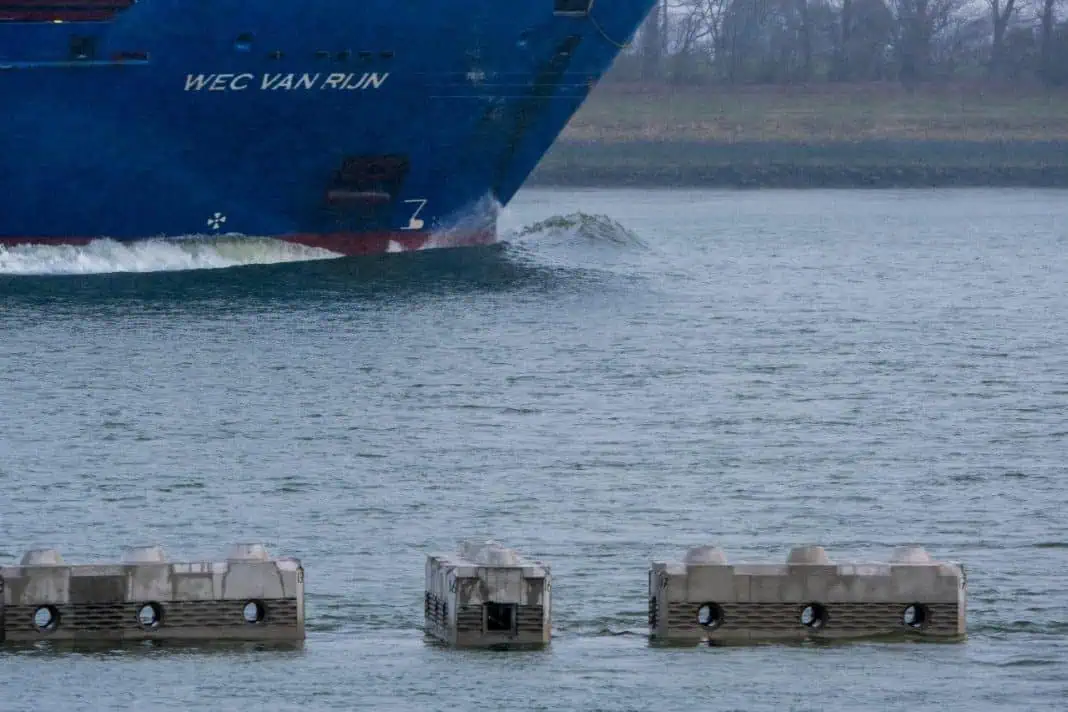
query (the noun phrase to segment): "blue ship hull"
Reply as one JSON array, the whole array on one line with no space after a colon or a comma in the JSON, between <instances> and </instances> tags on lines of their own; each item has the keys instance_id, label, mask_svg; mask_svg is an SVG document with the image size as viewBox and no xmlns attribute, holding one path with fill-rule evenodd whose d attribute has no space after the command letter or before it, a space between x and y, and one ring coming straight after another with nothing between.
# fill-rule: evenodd
<instances>
[{"instance_id":1,"label":"blue ship hull","mask_svg":"<svg viewBox=\"0 0 1068 712\"><path fill-rule=\"evenodd\" d=\"M120 241L224 234L279 238L353 255L495 242L497 210L508 203L653 6L655 0L596 0L588 13L583 0L213 0L204 3L183 0L0 0L0 244L41 243L83 244L102 237Z\"/></svg>"}]
</instances>

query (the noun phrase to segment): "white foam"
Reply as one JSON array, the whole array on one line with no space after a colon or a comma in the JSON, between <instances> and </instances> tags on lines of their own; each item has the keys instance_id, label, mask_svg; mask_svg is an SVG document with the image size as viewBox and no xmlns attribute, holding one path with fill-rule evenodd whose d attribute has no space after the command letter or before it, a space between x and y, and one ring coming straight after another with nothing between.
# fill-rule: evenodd
<instances>
[{"instance_id":1,"label":"white foam","mask_svg":"<svg viewBox=\"0 0 1068 712\"><path fill-rule=\"evenodd\" d=\"M536 242L540 244L560 242L571 244L581 242L592 245L627 246L646 248L646 244L638 235L610 217L603 215L578 212L565 215L556 215L521 227L512 225L503 233L507 241L520 243L529 242Z\"/></svg>"},{"instance_id":2,"label":"white foam","mask_svg":"<svg viewBox=\"0 0 1068 712\"><path fill-rule=\"evenodd\" d=\"M99 274L122 272L147 272L229 268L238 266L272 264L337 258L343 255L329 251L269 238L239 237L155 239L123 244L109 239L96 240L85 246L22 245L13 247L0 247L0 274L25 275Z\"/></svg>"}]
</instances>

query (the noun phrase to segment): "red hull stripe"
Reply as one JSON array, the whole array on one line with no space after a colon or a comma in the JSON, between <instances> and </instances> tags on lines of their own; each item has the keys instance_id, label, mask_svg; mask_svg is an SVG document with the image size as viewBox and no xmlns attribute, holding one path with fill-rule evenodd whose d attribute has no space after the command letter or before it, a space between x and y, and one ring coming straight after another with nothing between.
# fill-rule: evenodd
<instances>
[{"instance_id":1,"label":"red hull stripe","mask_svg":"<svg viewBox=\"0 0 1068 712\"><path fill-rule=\"evenodd\" d=\"M269 236L273 238L310 247L323 249L343 255L370 255L394 252L404 252L435 248L463 247L494 244L497 240L495 230L471 232L452 232L439 234L417 233L403 231L367 233L303 233ZM31 245L54 246L83 246L89 244L98 238L80 237L56 237L0 236L0 246L10 247ZM150 237L138 240L121 240L125 244L134 244L148 241ZM220 237L211 239L228 239L225 235Z\"/></svg>"}]
</instances>

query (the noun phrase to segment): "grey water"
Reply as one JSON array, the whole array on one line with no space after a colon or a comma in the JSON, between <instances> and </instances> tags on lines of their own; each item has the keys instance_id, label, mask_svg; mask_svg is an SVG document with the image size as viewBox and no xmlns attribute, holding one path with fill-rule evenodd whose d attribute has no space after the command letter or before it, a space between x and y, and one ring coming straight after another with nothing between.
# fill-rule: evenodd
<instances>
[{"instance_id":1,"label":"grey water","mask_svg":"<svg viewBox=\"0 0 1068 712\"><path fill-rule=\"evenodd\" d=\"M159 542L172 559L221 557L229 542L261 540L273 554L299 556L306 568L308 639L300 649L134 647L68 652L45 646L0 650L0 710L498 710L914 710L1059 709L1068 697L1068 486L1068 203L1063 192L1020 190L746 192L526 190L504 216L505 244L488 249L318 261L285 252L198 257L194 265L244 267L186 270L188 256L87 248L0 253L0 563L12 564L30 547L52 546L74 562L117 560L126 545ZM869 643L845 645L670 649L650 647L646 634L646 570L651 559L680 557L691 545L715 543L734 561L782 561L792 545L811 542L824 545L832 559L883 560L898 544L921 543L936 558L963 561L968 569L968 640L959 644ZM553 565L555 634L551 646L536 652L457 652L429 645L421 634L424 556L470 537L493 537Z\"/></svg>"}]
</instances>

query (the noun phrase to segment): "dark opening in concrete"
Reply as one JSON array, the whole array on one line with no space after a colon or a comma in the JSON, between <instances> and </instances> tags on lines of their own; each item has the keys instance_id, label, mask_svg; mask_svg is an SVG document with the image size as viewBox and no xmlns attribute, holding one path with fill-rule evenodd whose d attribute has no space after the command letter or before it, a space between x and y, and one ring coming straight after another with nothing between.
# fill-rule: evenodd
<instances>
[{"instance_id":1,"label":"dark opening in concrete","mask_svg":"<svg viewBox=\"0 0 1068 712\"><path fill-rule=\"evenodd\" d=\"M485 632L515 632L517 625L517 606L514 604L485 603Z\"/></svg>"}]
</instances>

